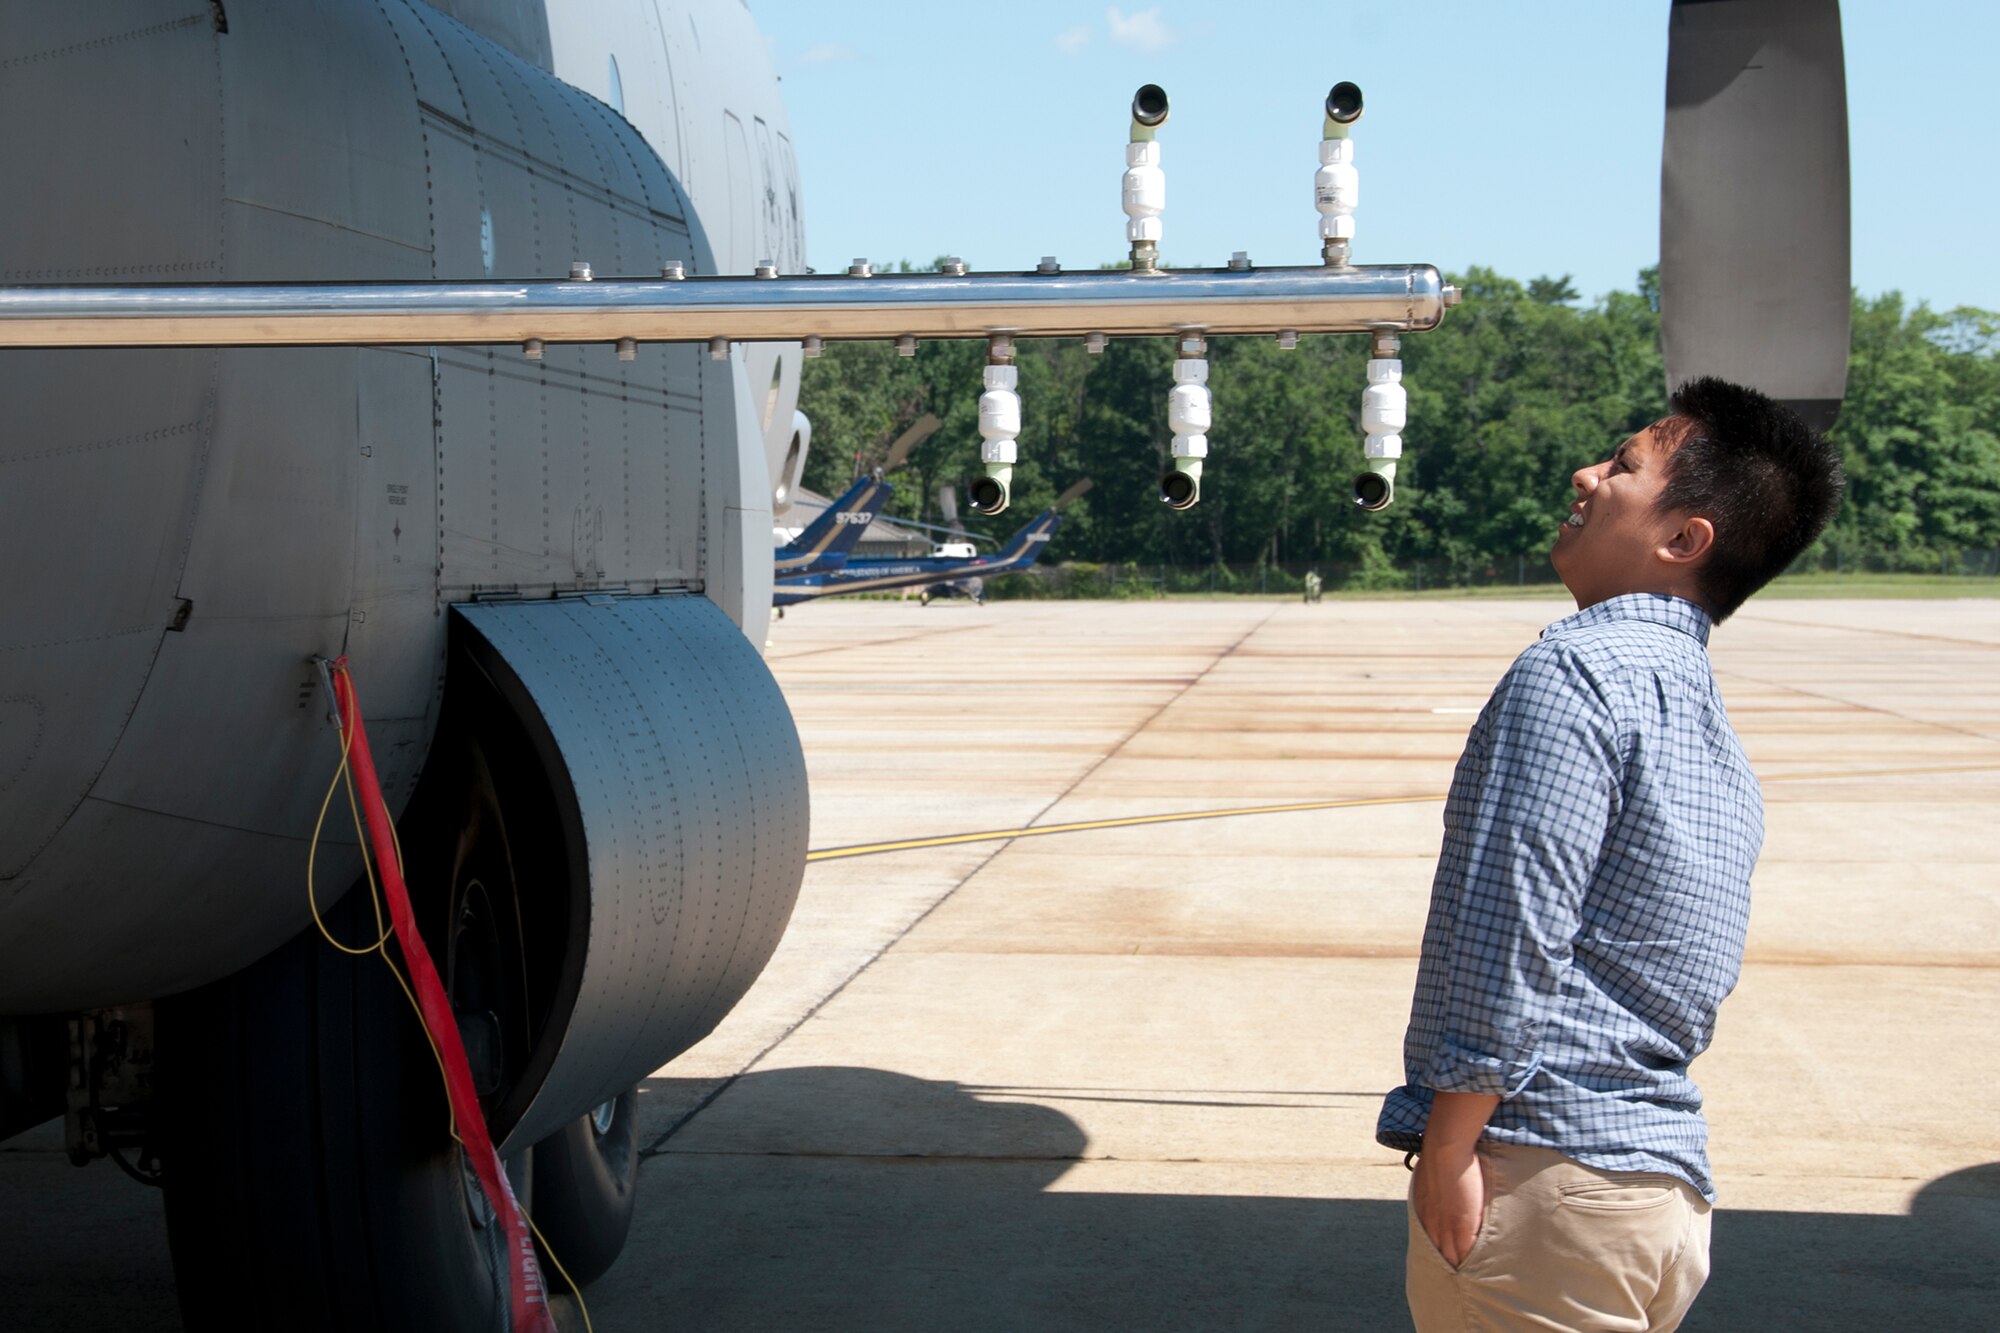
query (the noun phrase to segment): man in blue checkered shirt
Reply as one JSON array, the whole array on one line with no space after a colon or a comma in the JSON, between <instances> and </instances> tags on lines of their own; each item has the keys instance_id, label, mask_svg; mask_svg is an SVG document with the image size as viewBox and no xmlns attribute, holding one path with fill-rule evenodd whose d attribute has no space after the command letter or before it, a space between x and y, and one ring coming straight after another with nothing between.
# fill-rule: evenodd
<instances>
[{"instance_id":1,"label":"man in blue checkered shirt","mask_svg":"<svg viewBox=\"0 0 2000 1333\"><path fill-rule=\"evenodd\" d=\"M1843 485L1837 454L1787 409L1746 388L1703 378L1674 395L1671 415L1629 439L1606 461L1573 474L1576 499L1551 556L1579 611L1552 625L1507 671L1472 730L1453 778L1405 1048L1406 1082L1385 1098L1377 1139L1414 1155L1409 1212L1406 1288L1418 1329L1667 1329L1677 1327L1707 1277L1710 1178L1700 1094L1687 1069L1712 1038L1718 1006L1737 981L1748 918L1750 877L1764 836L1760 789L1726 716L1706 655L1708 631L1815 541L1837 505Z\"/></svg>"}]
</instances>

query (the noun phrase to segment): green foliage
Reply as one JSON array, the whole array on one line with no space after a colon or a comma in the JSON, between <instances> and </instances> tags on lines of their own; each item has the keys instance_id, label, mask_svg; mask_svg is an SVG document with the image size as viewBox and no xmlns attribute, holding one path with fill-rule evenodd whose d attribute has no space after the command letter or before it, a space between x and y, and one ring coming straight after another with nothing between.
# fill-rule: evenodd
<instances>
[{"instance_id":1,"label":"green foliage","mask_svg":"<svg viewBox=\"0 0 2000 1333\"><path fill-rule=\"evenodd\" d=\"M1849 480L1848 501L1821 545L1835 555L1877 555L1891 568L1935 569L1942 549L1987 548L2000 542L2000 364L1995 355L2000 316L1966 308L1942 315L1923 306L1907 311L1898 293L1856 302L1846 402L1833 436L1841 444Z\"/></svg>"},{"instance_id":2,"label":"green foliage","mask_svg":"<svg viewBox=\"0 0 2000 1333\"><path fill-rule=\"evenodd\" d=\"M1580 299L1580 294L1575 288L1570 273L1558 278L1544 276L1531 280L1527 286L1527 296L1532 300L1542 304L1570 304Z\"/></svg>"},{"instance_id":3,"label":"green foliage","mask_svg":"<svg viewBox=\"0 0 2000 1333\"><path fill-rule=\"evenodd\" d=\"M1666 411L1657 268L1640 272L1635 288L1582 306L1567 275L1523 284L1481 267L1455 277L1466 298L1439 329L1402 340L1411 418L1393 507L1377 515L1360 513L1348 496L1362 462L1357 417L1368 345L1363 338L1306 337L1290 352L1261 337L1211 340L1215 426L1200 506L1179 514L1158 503L1157 482L1167 458L1171 347L1166 339L1117 339L1096 356L1072 340L1030 341L1017 349L1025 411L1013 510L998 520L969 519L968 527L1002 537L1082 475L1097 486L1067 511L1051 560L1187 568L1321 561L1346 567L1366 586L1392 588L1421 560L1431 580L1471 582L1486 566L1544 554L1570 501L1569 476ZM1939 314L1892 295L1856 302L1848 400L1835 436L1847 453L1851 497L1815 557L1936 570L1939 550L2000 547L2000 316L1968 309ZM976 413L985 348L970 341L924 343L907 359L885 343L835 344L806 366L801 404L816 426L806 483L829 495L883 458L895 436L928 411L944 422L896 474L895 515L937 519L939 485L960 486L978 471ZM1125 574L1080 575L1107 595L1143 595Z\"/></svg>"}]
</instances>

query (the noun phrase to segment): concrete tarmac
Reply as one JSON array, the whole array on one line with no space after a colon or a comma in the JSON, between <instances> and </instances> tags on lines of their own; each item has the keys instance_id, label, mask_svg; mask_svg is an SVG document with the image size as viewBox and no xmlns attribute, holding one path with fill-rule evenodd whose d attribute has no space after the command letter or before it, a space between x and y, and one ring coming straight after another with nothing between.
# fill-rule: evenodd
<instances>
[{"instance_id":1,"label":"concrete tarmac","mask_svg":"<svg viewBox=\"0 0 2000 1333\"><path fill-rule=\"evenodd\" d=\"M1159 603L816 603L775 624L769 656L797 716L813 777L813 862L789 933L765 976L717 1032L643 1086L646 1161L635 1229L622 1260L586 1294L596 1329L1377 1329L1402 1327L1403 1166L1371 1139L1381 1093L1400 1078L1400 1044L1449 773L1474 714L1513 655L1569 606L1559 601L1220 602ZM1768 824L1744 977L1695 1073L1707 1093L1719 1190L1712 1277L1688 1329L1988 1329L2000 1320L2000 1084L1992 1017L2000 998L2000 601L1751 604L1713 638L1717 679L1766 792ZM0 1150L0 1252L10 1256L0 1327L173 1328L156 1199L101 1164L73 1173L45 1133ZM868 850L876 844L1306 802L1321 808Z\"/></svg>"}]
</instances>

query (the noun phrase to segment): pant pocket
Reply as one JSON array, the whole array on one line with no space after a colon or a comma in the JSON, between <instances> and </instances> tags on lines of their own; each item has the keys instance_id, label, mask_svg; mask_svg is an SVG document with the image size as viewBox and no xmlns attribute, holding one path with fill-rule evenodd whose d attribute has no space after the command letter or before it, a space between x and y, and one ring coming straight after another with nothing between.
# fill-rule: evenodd
<instances>
[{"instance_id":1,"label":"pant pocket","mask_svg":"<svg viewBox=\"0 0 2000 1333\"><path fill-rule=\"evenodd\" d=\"M1411 1254L1448 1272L1456 1273L1457 1269L1446 1260L1423 1226L1415 1210L1413 1199L1406 1199L1406 1211L1408 1230L1408 1246Z\"/></svg>"},{"instance_id":2,"label":"pant pocket","mask_svg":"<svg viewBox=\"0 0 2000 1333\"><path fill-rule=\"evenodd\" d=\"M1490 1160L1482 1147L1478 1155L1485 1203L1482 1221L1465 1256L1455 1265L1445 1258L1423 1226L1414 1206L1414 1179L1406 1196L1406 1213L1409 1236L1408 1245L1413 1255L1420 1253L1448 1273L1461 1276L1486 1250L1495 1233L1495 1219L1494 1210L1496 1179Z\"/></svg>"},{"instance_id":3,"label":"pant pocket","mask_svg":"<svg viewBox=\"0 0 2000 1333\"><path fill-rule=\"evenodd\" d=\"M1596 1179L1565 1182L1558 1187L1558 1203L1562 1206L1609 1211L1632 1212L1665 1207L1679 1196L1679 1184L1670 1178L1627 1177L1618 1179Z\"/></svg>"}]
</instances>

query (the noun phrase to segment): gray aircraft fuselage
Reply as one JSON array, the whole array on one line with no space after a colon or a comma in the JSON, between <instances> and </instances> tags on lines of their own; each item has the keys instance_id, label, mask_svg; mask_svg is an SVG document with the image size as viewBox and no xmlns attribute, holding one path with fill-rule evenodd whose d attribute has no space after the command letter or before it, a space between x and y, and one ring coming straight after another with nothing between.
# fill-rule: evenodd
<instances>
[{"instance_id":1,"label":"gray aircraft fuselage","mask_svg":"<svg viewBox=\"0 0 2000 1333\"><path fill-rule=\"evenodd\" d=\"M596 594L704 596L760 642L769 600L770 486L763 445L782 375L760 367L771 401L752 397L742 352L719 362L697 347L648 345L624 362L608 347L552 347L532 362L518 348L13 351L0 355L0 546L8 572L0 618L0 1014L62 1013L171 994L241 969L307 925L306 847L338 748L313 655L350 659L391 809L415 790L441 706L452 605ZM541 32L516 53L418 1L47 5L6 4L0 106L26 133L8 137L0 205L0 280L14 284L418 279L564 275L579 260L606 274L716 271L718 243L754 244L708 230L676 176L625 116L535 63L550 43L537 5L445 5L500 35ZM782 910L726 971L693 979L710 1026L774 947ZM323 895L337 895L359 871L344 816L325 831L318 870ZM673 104L672 86L642 90L688 123L719 108ZM665 20L695 21L674 6L597 6ZM741 885L789 908L791 884ZM708 908L735 924L741 904Z\"/></svg>"}]
</instances>

